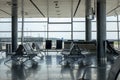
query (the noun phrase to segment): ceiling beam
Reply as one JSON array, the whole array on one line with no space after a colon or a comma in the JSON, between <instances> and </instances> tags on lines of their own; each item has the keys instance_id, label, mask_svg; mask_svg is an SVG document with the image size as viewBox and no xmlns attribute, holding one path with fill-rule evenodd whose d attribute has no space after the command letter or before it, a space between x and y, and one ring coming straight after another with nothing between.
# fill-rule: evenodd
<instances>
[{"instance_id":1,"label":"ceiling beam","mask_svg":"<svg viewBox=\"0 0 120 80\"><path fill-rule=\"evenodd\" d=\"M42 12L32 0L29 1L33 4L33 5L40 13L44 18L45 16Z\"/></svg>"},{"instance_id":2,"label":"ceiling beam","mask_svg":"<svg viewBox=\"0 0 120 80\"><path fill-rule=\"evenodd\" d=\"M81 0L79 0L76 8L74 13L73 17L75 17L77 11L80 4Z\"/></svg>"},{"instance_id":3,"label":"ceiling beam","mask_svg":"<svg viewBox=\"0 0 120 80\"><path fill-rule=\"evenodd\" d=\"M11 14L1 9L0 10L1 11L11 16Z\"/></svg>"},{"instance_id":4,"label":"ceiling beam","mask_svg":"<svg viewBox=\"0 0 120 80\"><path fill-rule=\"evenodd\" d=\"M105 15L107 15L114 11L120 7L120 5L118 5L118 6L111 10Z\"/></svg>"}]
</instances>

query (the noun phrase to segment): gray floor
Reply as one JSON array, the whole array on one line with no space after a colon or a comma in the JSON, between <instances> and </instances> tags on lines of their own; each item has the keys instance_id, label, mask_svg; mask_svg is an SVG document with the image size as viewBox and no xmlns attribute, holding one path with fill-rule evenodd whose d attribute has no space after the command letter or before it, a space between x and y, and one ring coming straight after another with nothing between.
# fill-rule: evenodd
<instances>
[{"instance_id":1,"label":"gray floor","mask_svg":"<svg viewBox=\"0 0 120 80\"><path fill-rule=\"evenodd\" d=\"M17 64L13 62L10 61L6 63L6 66L4 63L5 59L6 61L5 53L1 54L2 56L0 58L0 80L83 80L83 79L79 79L83 77L83 75L84 75L84 79L90 80L104 80L102 79L107 78L107 75L110 69L109 64L106 69L102 68L96 68L96 58L95 54L88 54L88 57L82 62L78 64L76 61L75 63L70 65L66 64L59 65L61 64L58 63L62 60L61 59L62 56L54 52L51 52L42 60L36 57L36 62L37 60L38 64L33 62L32 64L30 61L27 61L24 65L19 63L20 64ZM85 76L84 74L85 73Z\"/></svg>"}]
</instances>

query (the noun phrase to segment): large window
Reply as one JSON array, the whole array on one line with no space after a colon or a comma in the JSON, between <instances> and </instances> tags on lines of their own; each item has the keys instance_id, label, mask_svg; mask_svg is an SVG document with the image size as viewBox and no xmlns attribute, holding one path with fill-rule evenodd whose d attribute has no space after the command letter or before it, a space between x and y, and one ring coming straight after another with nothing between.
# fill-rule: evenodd
<instances>
[{"instance_id":1,"label":"large window","mask_svg":"<svg viewBox=\"0 0 120 80\"><path fill-rule=\"evenodd\" d=\"M73 18L73 28L70 26L72 26L71 23L71 18L50 18L49 17L49 22L47 22L48 19L46 18L25 18L24 27L24 37L36 37L49 38L47 39L52 38L67 39L71 39L71 35L73 34L73 39L82 40L86 39L85 38L85 18ZM117 17L115 16L110 16L112 17L107 17L106 26L106 31L107 31L106 33L107 39L117 40L118 38L118 25L116 19L117 21ZM1 18L0 21L1 28L0 29L0 37L11 37L11 19L9 18ZM92 40L97 38L97 28L96 19L94 20L92 20ZM18 21L18 36L20 39L21 35L22 26L21 22L21 18L19 18ZM120 21L118 21L119 25L120 27ZM119 29L120 31L120 28Z\"/></svg>"},{"instance_id":2,"label":"large window","mask_svg":"<svg viewBox=\"0 0 120 80\"><path fill-rule=\"evenodd\" d=\"M0 31L11 31L11 23L9 22L10 23L5 22L1 22L0 25Z\"/></svg>"},{"instance_id":3,"label":"large window","mask_svg":"<svg viewBox=\"0 0 120 80\"><path fill-rule=\"evenodd\" d=\"M49 24L49 31L59 31L57 32L62 31L66 32L65 31L67 32L68 30L70 33L71 29L71 24ZM55 35L58 36L60 35Z\"/></svg>"},{"instance_id":4,"label":"large window","mask_svg":"<svg viewBox=\"0 0 120 80\"><path fill-rule=\"evenodd\" d=\"M73 39L80 40L85 40L85 32L84 31L82 32L73 32Z\"/></svg>"}]
</instances>

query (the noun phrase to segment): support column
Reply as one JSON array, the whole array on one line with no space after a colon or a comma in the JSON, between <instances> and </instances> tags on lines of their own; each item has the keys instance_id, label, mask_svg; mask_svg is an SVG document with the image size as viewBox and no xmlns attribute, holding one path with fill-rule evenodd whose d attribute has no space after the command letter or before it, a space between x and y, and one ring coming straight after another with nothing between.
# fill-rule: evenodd
<instances>
[{"instance_id":1,"label":"support column","mask_svg":"<svg viewBox=\"0 0 120 80\"><path fill-rule=\"evenodd\" d=\"M24 0L22 0L21 3L21 7L22 11L21 9L22 18L22 22L21 35L21 43L23 46L24 38Z\"/></svg>"},{"instance_id":2,"label":"support column","mask_svg":"<svg viewBox=\"0 0 120 80\"><path fill-rule=\"evenodd\" d=\"M12 52L15 52L17 48L17 32L18 28L17 30L18 26L17 25L18 21L17 18L18 20L17 16L18 2L18 0L12 0Z\"/></svg>"},{"instance_id":3,"label":"support column","mask_svg":"<svg viewBox=\"0 0 120 80\"><path fill-rule=\"evenodd\" d=\"M119 40L120 42L119 35L119 31L120 33L119 28L119 15L120 14L116 13L117 19L117 29L118 41L118 50L120 47L120 43Z\"/></svg>"},{"instance_id":4,"label":"support column","mask_svg":"<svg viewBox=\"0 0 120 80\"><path fill-rule=\"evenodd\" d=\"M98 66L105 67L106 65L106 52L105 54L106 51L105 50L106 46L104 42L106 39L106 0L97 0L97 58Z\"/></svg>"},{"instance_id":5,"label":"support column","mask_svg":"<svg viewBox=\"0 0 120 80\"><path fill-rule=\"evenodd\" d=\"M71 0L71 40L73 40L73 0Z\"/></svg>"},{"instance_id":6,"label":"support column","mask_svg":"<svg viewBox=\"0 0 120 80\"><path fill-rule=\"evenodd\" d=\"M86 0L86 4L85 2L86 8L85 12L86 16L86 41L91 41L91 21L90 17L91 13L90 14L91 6L91 0Z\"/></svg>"}]
</instances>

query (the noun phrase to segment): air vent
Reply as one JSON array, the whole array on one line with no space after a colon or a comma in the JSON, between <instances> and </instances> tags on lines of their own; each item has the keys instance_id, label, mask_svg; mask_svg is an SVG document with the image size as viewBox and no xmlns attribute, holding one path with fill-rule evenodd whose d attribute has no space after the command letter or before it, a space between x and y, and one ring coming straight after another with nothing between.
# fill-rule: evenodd
<instances>
[{"instance_id":1,"label":"air vent","mask_svg":"<svg viewBox=\"0 0 120 80\"><path fill-rule=\"evenodd\" d=\"M62 14L58 14L56 15L60 15Z\"/></svg>"}]
</instances>

